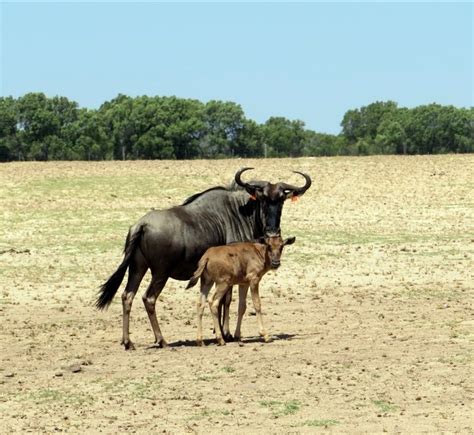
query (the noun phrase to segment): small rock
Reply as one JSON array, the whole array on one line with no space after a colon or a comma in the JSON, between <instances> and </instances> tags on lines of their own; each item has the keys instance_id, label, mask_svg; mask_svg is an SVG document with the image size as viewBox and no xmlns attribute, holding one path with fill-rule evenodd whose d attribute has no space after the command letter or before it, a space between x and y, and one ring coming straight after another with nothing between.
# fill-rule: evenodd
<instances>
[{"instance_id":1,"label":"small rock","mask_svg":"<svg viewBox=\"0 0 474 435\"><path fill-rule=\"evenodd\" d=\"M232 403L232 399L231 398L227 398L225 402L226 403L231 404Z\"/></svg>"},{"instance_id":2,"label":"small rock","mask_svg":"<svg viewBox=\"0 0 474 435\"><path fill-rule=\"evenodd\" d=\"M82 371L82 369L80 365L76 364L71 366L69 367L71 368L69 368L72 373L77 373Z\"/></svg>"},{"instance_id":3,"label":"small rock","mask_svg":"<svg viewBox=\"0 0 474 435\"><path fill-rule=\"evenodd\" d=\"M56 377L62 377L63 375L63 373L61 372L57 372L53 375Z\"/></svg>"},{"instance_id":4,"label":"small rock","mask_svg":"<svg viewBox=\"0 0 474 435\"><path fill-rule=\"evenodd\" d=\"M9 378L11 378L15 376L16 375L12 372L6 372L4 375L4 377Z\"/></svg>"}]
</instances>

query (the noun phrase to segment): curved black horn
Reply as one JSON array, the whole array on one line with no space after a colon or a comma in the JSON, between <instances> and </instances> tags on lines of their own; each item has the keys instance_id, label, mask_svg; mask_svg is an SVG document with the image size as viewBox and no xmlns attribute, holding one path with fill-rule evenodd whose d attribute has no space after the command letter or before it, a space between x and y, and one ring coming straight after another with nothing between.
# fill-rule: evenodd
<instances>
[{"instance_id":1,"label":"curved black horn","mask_svg":"<svg viewBox=\"0 0 474 435\"><path fill-rule=\"evenodd\" d=\"M294 195L299 196L303 194L308 190L312 183L310 176L304 173L297 171L292 171L304 177L305 179L305 185L301 187L299 187L291 185L284 183L282 183L282 187L285 189L291 190L292 191Z\"/></svg>"},{"instance_id":2,"label":"curved black horn","mask_svg":"<svg viewBox=\"0 0 474 435\"><path fill-rule=\"evenodd\" d=\"M235 175L235 182L240 186L246 188L251 187L248 183L244 183L241 179L241 174L245 171L250 170L255 168L251 167L243 167L245 168L241 168Z\"/></svg>"}]
</instances>

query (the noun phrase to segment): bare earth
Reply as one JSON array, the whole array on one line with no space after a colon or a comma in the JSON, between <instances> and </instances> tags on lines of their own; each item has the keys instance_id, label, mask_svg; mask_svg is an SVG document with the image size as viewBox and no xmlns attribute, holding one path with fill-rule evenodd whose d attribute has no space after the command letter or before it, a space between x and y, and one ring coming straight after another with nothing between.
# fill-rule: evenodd
<instances>
[{"instance_id":1,"label":"bare earth","mask_svg":"<svg viewBox=\"0 0 474 435\"><path fill-rule=\"evenodd\" d=\"M199 161L188 162L18 163L0 165L0 311L1 331L0 394L1 432L67 433L272 433L473 433L473 398L474 202L474 155L440 156ZM244 346L234 342L222 347L214 345L209 310L204 319L207 347L195 347L195 306L199 288L185 290L185 282L169 281L156 308L169 349L148 349L154 338L140 297L148 279L147 275L132 310L131 331L137 350L126 352L121 346L121 289L108 312L98 312L92 307L99 286L119 265L127 228L151 207L164 208L180 203L189 195L215 185L227 184L241 166L255 166L254 177L297 184L303 181L290 170L307 171L315 184L297 203L286 203L282 220L283 236L296 236L296 243L285 250L279 271L266 275L260 284L265 324L275 341L267 344L260 341L251 302L243 323ZM233 302L231 324L235 324L237 303Z\"/></svg>"}]
</instances>

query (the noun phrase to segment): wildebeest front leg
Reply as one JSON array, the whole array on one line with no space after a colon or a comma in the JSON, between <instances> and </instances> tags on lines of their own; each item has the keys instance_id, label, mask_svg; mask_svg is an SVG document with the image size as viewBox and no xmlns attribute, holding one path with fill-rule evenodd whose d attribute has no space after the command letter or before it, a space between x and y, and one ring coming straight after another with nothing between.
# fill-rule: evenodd
<instances>
[{"instance_id":1,"label":"wildebeest front leg","mask_svg":"<svg viewBox=\"0 0 474 435\"><path fill-rule=\"evenodd\" d=\"M271 338L266 331L263 325L263 321L261 309L261 303L259 293L259 287L258 282L251 285L251 293L254 306L256 312L259 329L259 334L263 337L265 342L270 342Z\"/></svg>"},{"instance_id":2,"label":"wildebeest front leg","mask_svg":"<svg viewBox=\"0 0 474 435\"><path fill-rule=\"evenodd\" d=\"M241 284L243 285L239 285L239 298L238 315L236 329L234 334L235 340L240 341L241 339L241 327L243 315L245 314L246 308L246 300L249 286L246 284Z\"/></svg>"},{"instance_id":3,"label":"wildebeest front leg","mask_svg":"<svg viewBox=\"0 0 474 435\"><path fill-rule=\"evenodd\" d=\"M134 350L135 348L129 337L129 328L130 316L133 300L139 287L141 281L147 269L146 264L144 262L136 261L130 264L127 285L122 295L123 317L123 332L121 345L122 343L126 350Z\"/></svg>"},{"instance_id":4,"label":"wildebeest front leg","mask_svg":"<svg viewBox=\"0 0 474 435\"><path fill-rule=\"evenodd\" d=\"M156 301L160 294L166 283L168 278L158 278L152 277L152 280L146 292L143 297L144 304L155 336L155 343L151 347L163 348L167 347L167 343L164 339L161 332L157 318L156 313Z\"/></svg>"}]
</instances>

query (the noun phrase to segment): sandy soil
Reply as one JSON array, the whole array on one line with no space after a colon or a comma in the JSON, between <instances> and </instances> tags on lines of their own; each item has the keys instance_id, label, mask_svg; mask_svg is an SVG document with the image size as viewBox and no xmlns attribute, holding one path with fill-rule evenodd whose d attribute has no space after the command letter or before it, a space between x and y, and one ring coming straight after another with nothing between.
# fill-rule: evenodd
<instances>
[{"instance_id":1,"label":"sandy soil","mask_svg":"<svg viewBox=\"0 0 474 435\"><path fill-rule=\"evenodd\" d=\"M472 433L474 259L474 155L460 156L392 157L174 162L42 163L1 164L0 169L0 210L3 217L0 239L0 338L1 342L0 387L1 432L176 433ZM135 299L130 327L137 350L125 352L119 344L121 336L121 306L119 294L108 311L99 313L92 307L98 287L121 262L121 250L128 227L151 207L166 208L209 186L228 183L238 167L255 165L255 178L300 183L292 169L310 173L315 185L296 203L286 203L281 224L284 236L296 235L296 243L285 250L280 270L265 276L261 285L264 320L275 341L264 344L258 337L257 323L250 302L243 326L244 344L230 343L222 348L214 345L209 312L204 315L208 346L195 346L195 305L198 289L185 290L185 282L170 281L156 305L163 332L171 346L165 350L147 349L154 339L140 296ZM236 319L234 302L231 323Z\"/></svg>"}]
</instances>

